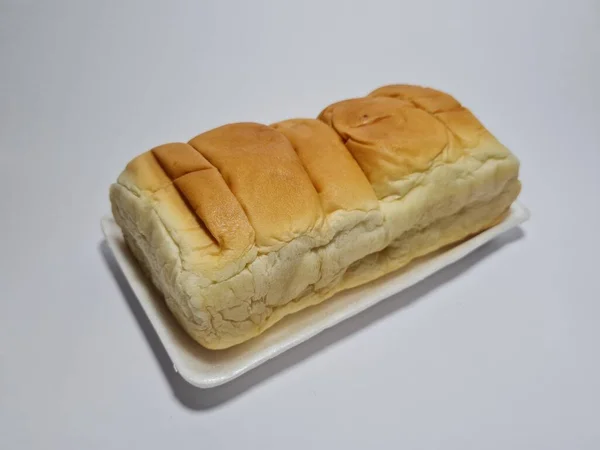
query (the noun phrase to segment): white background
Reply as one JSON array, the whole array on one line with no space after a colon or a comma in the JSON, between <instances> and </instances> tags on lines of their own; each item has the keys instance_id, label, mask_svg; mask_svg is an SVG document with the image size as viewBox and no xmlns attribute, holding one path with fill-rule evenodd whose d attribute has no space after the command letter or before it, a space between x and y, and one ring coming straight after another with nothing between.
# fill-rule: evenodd
<instances>
[{"instance_id":1,"label":"white background","mask_svg":"<svg viewBox=\"0 0 600 450\"><path fill-rule=\"evenodd\" d=\"M600 3L596 1L421 1L173 2L1 1L0 17L0 449L219 448L588 449L600 449L600 291L598 287L600 238ZM422 83L448 91L469 107L522 160L523 202L532 209L532 220L432 278L323 334L222 388L202 392L186 384L173 370L157 339L102 242L99 219L109 211L108 187L131 157L163 142L188 139L204 130L232 121L270 122L296 116L315 116L326 104L396 82Z\"/></svg>"}]
</instances>

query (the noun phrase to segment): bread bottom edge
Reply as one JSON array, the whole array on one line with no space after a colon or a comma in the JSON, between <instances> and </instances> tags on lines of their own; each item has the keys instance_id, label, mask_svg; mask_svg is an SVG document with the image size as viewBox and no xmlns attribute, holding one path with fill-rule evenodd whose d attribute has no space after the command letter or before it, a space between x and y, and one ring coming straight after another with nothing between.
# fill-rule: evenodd
<instances>
[{"instance_id":1,"label":"bread bottom edge","mask_svg":"<svg viewBox=\"0 0 600 450\"><path fill-rule=\"evenodd\" d=\"M456 244L498 224L505 218L510 207L519 194L521 187L519 179L513 179L507 183L502 191L489 201L472 203L453 215L442 218L419 230L410 230L381 251L368 255L348 267L340 282L329 289L309 293L293 300L275 309L262 326L250 332L237 336L224 337L219 340L206 341L194 328L195 324L189 322L178 308L178 304L167 295L165 299L168 307L179 323L194 340L204 347L211 350L223 350L243 343L261 334L291 314L326 301L338 293L367 283L401 269L417 258L430 254L444 247ZM129 247L135 247L135 243L126 237ZM141 249L132 249L136 256L140 255Z\"/></svg>"},{"instance_id":2,"label":"bread bottom edge","mask_svg":"<svg viewBox=\"0 0 600 450\"><path fill-rule=\"evenodd\" d=\"M308 307L316 305L341 292L370 282L401 269L416 259L430 254L445 247L451 246L468 239L500 223L506 216L512 204L519 194L521 186L517 179L507 184L504 190L497 196L487 202L472 204L455 214L441 219L420 230L411 230L379 252L371 254L356 262L347 269L342 281L331 290L326 293L320 293L294 300L286 305L277 309L269 319L259 334L272 326L285 317Z\"/></svg>"}]
</instances>

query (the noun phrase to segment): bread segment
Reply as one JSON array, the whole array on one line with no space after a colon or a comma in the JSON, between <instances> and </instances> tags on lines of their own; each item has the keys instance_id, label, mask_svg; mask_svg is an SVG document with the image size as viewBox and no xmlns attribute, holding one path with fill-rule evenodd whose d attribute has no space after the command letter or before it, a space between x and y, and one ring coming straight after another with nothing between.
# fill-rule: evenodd
<instances>
[{"instance_id":1,"label":"bread segment","mask_svg":"<svg viewBox=\"0 0 600 450\"><path fill-rule=\"evenodd\" d=\"M291 119L270 125L281 133L289 140L300 159L321 199L324 212L329 214L339 210L354 210L367 211L378 209L378 202L373 190L366 177L335 131L320 121L313 119Z\"/></svg>"},{"instance_id":2,"label":"bread segment","mask_svg":"<svg viewBox=\"0 0 600 450\"><path fill-rule=\"evenodd\" d=\"M373 186L378 198L382 199L395 193L393 186L389 181L394 181L414 173L422 172L428 169L433 161L449 146L447 128L429 113L401 100L384 97L366 97L340 103L329 109L327 117L323 112L320 116L339 134Z\"/></svg>"},{"instance_id":3,"label":"bread segment","mask_svg":"<svg viewBox=\"0 0 600 450\"><path fill-rule=\"evenodd\" d=\"M342 101L325 108L317 119L291 119L268 126L254 123L229 124L199 135L187 143L165 144L141 155L130 162L110 191L113 214L136 258L163 295L170 310L192 338L209 349L227 348L256 336L285 316L328 299L337 292L365 283L398 269L415 258L465 238L497 223L520 192L518 160L485 129L473 115L448 94L420 86L392 85L377 89L367 97Z\"/></svg>"},{"instance_id":4,"label":"bread segment","mask_svg":"<svg viewBox=\"0 0 600 450\"><path fill-rule=\"evenodd\" d=\"M285 136L268 126L252 123L239 123L226 125L204 133L191 140L190 144L219 170L229 187L240 203L255 231L256 244L262 252L275 250L299 236L310 232L321 225L323 221L323 214L317 193L292 146Z\"/></svg>"}]
</instances>

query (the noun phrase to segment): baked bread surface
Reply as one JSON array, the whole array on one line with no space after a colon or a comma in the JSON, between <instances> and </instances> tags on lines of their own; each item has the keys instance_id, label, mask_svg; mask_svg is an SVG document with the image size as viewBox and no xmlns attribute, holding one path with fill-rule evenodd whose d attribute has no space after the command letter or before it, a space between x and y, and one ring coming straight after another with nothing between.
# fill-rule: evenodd
<instances>
[{"instance_id":1,"label":"baked bread surface","mask_svg":"<svg viewBox=\"0 0 600 450\"><path fill-rule=\"evenodd\" d=\"M407 85L392 85L379 88L365 97L342 101L326 107L316 119L291 119L267 126L255 123L233 123L202 133L188 142L162 145L134 158L111 187L110 196L114 216L128 244L150 278L163 295L170 310L193 339L209 349L222 349L241 343L257 335L287 315L323 301L338 292L376 279L407 264L413 259L475 234L498 222L520 192L519 162L470 112L449 95L433 89Z\"/></svg>"}]
</instances>

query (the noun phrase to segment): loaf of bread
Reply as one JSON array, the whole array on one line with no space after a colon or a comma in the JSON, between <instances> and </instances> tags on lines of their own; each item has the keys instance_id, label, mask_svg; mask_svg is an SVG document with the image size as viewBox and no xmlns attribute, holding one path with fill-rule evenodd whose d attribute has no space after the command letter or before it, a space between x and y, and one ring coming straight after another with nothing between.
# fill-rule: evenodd
<instances>
[{"instance_id":1,"label":"loaf of bread","mask_svg":"<svg viewBox=\"0 0 600 450\"><path fill-rule=\"evenodd\" d=\"M414 259L479 232L499 222L520 192L519 161L464 107L450 95L428 88L404 84L381 87L365 97L341 101L325 108L316 119L291 119L268 126L256 123L229 124L200 134L186 143L172 143L156 147L132 160L109 190L113 213L129 247L153 283L161 291L171 312L192 338L208 349L221 349L236 345L260 334L285 316L326 300L338 292L370 281L398 269Z\"/></svg>"}]
</instances>

